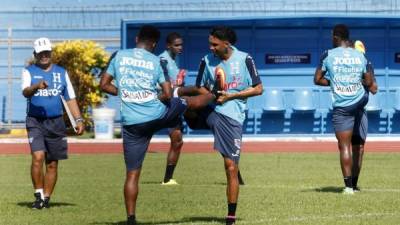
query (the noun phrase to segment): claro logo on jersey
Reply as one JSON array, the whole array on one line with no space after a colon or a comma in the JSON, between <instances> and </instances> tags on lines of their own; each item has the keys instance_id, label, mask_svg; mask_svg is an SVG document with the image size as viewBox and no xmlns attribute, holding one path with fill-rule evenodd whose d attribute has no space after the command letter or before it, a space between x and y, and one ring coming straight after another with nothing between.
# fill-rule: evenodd
<instances>
[{"instance_id":1,"label":"claro logo on jersey","mask_svg":"<svg viewBox=\"0 0 400 225\"><path fill-rule=\"evenodd\" d=\"M142 59L137 59L129 57L122 57L120 64L121 66L125 66L127 65L136 67L143 68L151 70L154 70L154 66L153 62L149 61L146 61Z\"/></svg>"},{"instance_id":2,"label":"claro logo on jersey","mask_svg":"<svg viewBox=\"0 0 400 225\"><path fill-rule=\"evenodd\" d=\"M40 89L33 95L36 96L41 96L46 97L53 96L57 96L61 94L61 90L57 89Z\"/></svg>"}]
</instances>

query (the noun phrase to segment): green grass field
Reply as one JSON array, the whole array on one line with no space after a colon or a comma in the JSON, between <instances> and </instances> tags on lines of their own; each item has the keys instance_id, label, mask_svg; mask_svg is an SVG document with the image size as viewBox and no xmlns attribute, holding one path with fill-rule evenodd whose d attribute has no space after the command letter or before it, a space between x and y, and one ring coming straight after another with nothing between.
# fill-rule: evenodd
<instances>
[{"instance_id":1,"label":"green grass field","mask_svg":"<svg viewBox=\"0 0 400 225\"><path fill-rule=\"evenodd\" d=\"M241 169L246 185L241 187L237 213L238 219L237 224L381 224L400 224L400 153L367 153L360 182L362 192L351 196L341 195L342 181L337 153L306 154L294 153L276 153L274 154L243 154L241 161ZM0 155L0 225L19 224L91 224L95 225L116 224L124 224L125 216L122 189L124 178L124 168L122 155L112 154L110 155L71 155L70 159L60 164L59 179L52 201L53 205L51 209L33 210L28 207L33 199L31 182L29 173L30 155ZM183 154L174 176L180 184L179 186L160 186L164 172L165 154L153 153L147 155L143 169L138 202L137 217L140 224L223 224L226 213L225 178L221 156L217 154Z\"/></svg>"}]
</instances>

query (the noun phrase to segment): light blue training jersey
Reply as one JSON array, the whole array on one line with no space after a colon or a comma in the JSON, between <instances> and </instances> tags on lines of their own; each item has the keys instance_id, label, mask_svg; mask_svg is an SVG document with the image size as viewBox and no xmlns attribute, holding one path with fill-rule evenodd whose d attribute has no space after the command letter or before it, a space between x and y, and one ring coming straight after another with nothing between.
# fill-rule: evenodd
<instances>
[{"instance_id":1,"label":"light blue training jersey","mask_svg":"<svg viewBox=\"0 0 400 225\"><path fill-rule=\"evenodd\" d=\"M165 60L167 62L167 66L166 66L170 80L171 84L175 84L176 83L176 79L179 72L179 58L180 57L176 56L174 61L174 58L173 60L168 51L168 50L165 50L164 52L159 55L159 56L161 60Z\"/></svg>"},{"instance_id":2,"label":"light blue training jersey","mask_svg":"<svg viewBox=\"0 0 400 225\"><path fill-rule=\"evenodd\" d=\"M368 62L364 55L355 49L348 47L339 47L326 51L321 58L319 68L323 71L327 71L327 76L329 76L331 89L333 93L333 107L343 107L352 105L358 102L362 98L365 93L365 89L362 83L363 74L367 72L367 64Z\"/></svg>"},{"instance_id":3,"label":"light blue training jersey","mask_svg":"<svg viewBox=\"0 0 400 225\"><path fill-rule=\"evenodd\" d=\"M107 69L107 73L114 77L116 86L118 89L118 94L121 100L121 116L123 125L129 125L142 123L161 118L166 111L166 106L158 99L157 84L160 84L168 80L168 74L163 69L157 56L146 50L141 48L119 50L112 58Z\"/></svg>"},{"instance_id":4,"label":"light blue training jersey","mask_svg":"<svg viewBox=\"0 0 400 225\"><path fill-rule=\"evenodd\" d=\"M233 52L229 59L225 61L221 59L213 54L208 54L202 59L196 81L196 86L198 87L202 86L206 87L210 90L212 90L215 84L215 71L216 67L220 67L225 71L226 77L225 83L228 84L228 93L236 93L261 83L260 78L256 69L254 61L249 54L241 51L232 46ZM215 106L215 111L233 119L242 124L245 118L245 112L247 99L235 99L225 102L224 104Z\"/></svg>"}]
</instances>

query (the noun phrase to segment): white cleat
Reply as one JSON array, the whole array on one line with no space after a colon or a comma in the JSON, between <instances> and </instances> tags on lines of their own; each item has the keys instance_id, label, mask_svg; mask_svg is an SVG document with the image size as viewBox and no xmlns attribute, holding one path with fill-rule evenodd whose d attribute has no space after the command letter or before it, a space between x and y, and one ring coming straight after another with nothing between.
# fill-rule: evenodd
<instances>
[{"instance_id":1,"label":"white cleat","mask_svg":"<svg viewBox=\"0 0 400 225\"><path fill-rule=\"evenodd\" d=\"M345 187L342 192L342 194L347 195L353 195L354 193L354 192L353 188Z\"/></svg>"},{"instance_id":2,"label":"white cleat","mask_svg":"<svg viewBox=\"0 0 400 225\"><path fill-rule=\"evenodd\" d=\"M175 181L177 180L171 179L167 182L162 182L161 185L167 185L165 186L170 185L180 185Z\"/></svg>"}]
</instances>

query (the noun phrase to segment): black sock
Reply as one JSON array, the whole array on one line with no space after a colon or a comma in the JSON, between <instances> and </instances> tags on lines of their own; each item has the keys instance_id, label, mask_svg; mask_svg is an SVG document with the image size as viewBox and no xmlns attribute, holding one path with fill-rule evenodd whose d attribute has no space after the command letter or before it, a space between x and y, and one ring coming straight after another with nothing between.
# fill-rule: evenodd
<instances>
[{"instance_id":1,"label":"black sock","mask_svg":"<svg viewBox=\"0 0 400 225\"><path fill-rule=\"evenodd\" d=\"M172 179L174 171L176 165L167 165L164 178L164 183L168 182L171 178Z\"/></svg>"},{"instance_id":2,"label":"black sock","mask_svg":"<svg viewBox=\"0 0 400 225\"><path fill-rule=\"evenodd\" d=\"M228 216L235 216L236 211L237 203L228 203Z\"/></svg>"},{"instance_id":3,"label":"black sock","mask_svg":"<svg viewBox=\"0 0 400 225\"><path fill-rule=\"evenodd\" d=\"M353 187L357 187L358 180L358 176L354 176L352 179L352 181Z\"/></svg>"},{"instance_id":4,"label":"black sock","mask_svg":"<svg viewBox=\"0 0 400 225\"><path fill-rule=\"evenodd\" d=\"M344 182L346 187L353 188L352 181L352 177L351 176L348 176L344 177Z\"/></svg>"}]
</instances>

